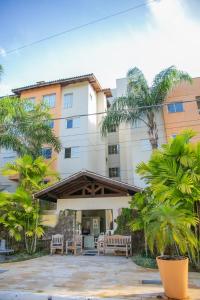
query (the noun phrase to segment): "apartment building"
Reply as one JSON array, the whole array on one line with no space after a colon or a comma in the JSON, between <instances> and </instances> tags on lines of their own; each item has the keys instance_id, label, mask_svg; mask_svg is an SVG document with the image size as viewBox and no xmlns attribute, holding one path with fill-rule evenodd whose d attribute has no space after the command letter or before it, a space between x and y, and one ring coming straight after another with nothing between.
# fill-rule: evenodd
<instances>
[{"instance_id":1,"label":"apartment building","mask_svg":"<svg viewBox=\"0 0 200 300\"><path fill-rule=\"evenodd\" d=\"M45 146L42 150L43 155L48 159L55 158L54 167L60 174L61 178L65 178L73 174L82 170L88 170L104 176L112 178L141 187L145 186L135 171L136 167L139 162L148 160L152 152L151 146L148 139L147 128L144 123L138 121L135 125L127 124L123 124L118 128L112 128L107 137L102 137L100 131L100 125L104 114L98 114L107 110L108 103L112 103L115 98L121 96L126 95L127 85L127 78L121 78L116 80L116 86L113 90L107 89L102 89L94 74L89 74L71 78L61 79L49 82L40 81L32 85L14 89L13 93L23 99L28 99L35 103L43 101L49 105L52 115L55 120L50 124L56 135L60 138L62 145L62 151L58 154L53 152L51 148ZM156 114L156 119L158 127L159 145L163 144L170 138L174 136L186 128L192 128L198 133L194 140L199 140L200 136L200 78L194 78L192 84L188 83L183 83L174 88L167 98L162 111ZM14 152L1 149L0 154L0 168L8 161L13 161L16 157ZM5 189L11 191L15 189L17 182L11 183L6 177L0 177L0 189Z\"/></svg>"},{"instance_id":2,"label":"apartment building","mask_svg":"<svg viewBox=\"0 0 200 300\"><path fill-rule=\"evenodd\" d=\"M47 82L41 81L35 84L19 88L13 89L13 93L22 99L28 99L34 103L38 103L43 100L49 107L54 120L50 124L56 135L60 138L62 145L62 149L59 154L55 153L51 148L45 147L41 150L46 159L54 159L53 167L60 173L62 179L80 170L85 169L96 172L103 175L107 175L107 166L106 162L107 152L107 143L106 139L101 137L100 130L100 124L103 114L97 113L106 111L107 107L107 97L111 95L111 90L102 88L93 73L81 76ZM14 159L15 155L13 152L9 154L9 152L2 149L0 153L1 168L9 159ZM6 189L11 191L14 188L8 187L9 179L1 178L2 186L6 186Z\"/></svg>"},{"instance_id":3,"label":"apartment building","mask_svg":"<svg viewBox=\"0 0 200 300\"><path fill-rule=\"evenodd\" d=\"M175 136L179 133L185 129L189 128L194 130L198 134L191 141L195 142L200 140L200 77L196 77L198 78L193 78L192 83L185 82L176 86L168 96L166 100L166 104L163 109L164 114L163 114L166 133L167 140Z\"/></svg>"}]
</instances>

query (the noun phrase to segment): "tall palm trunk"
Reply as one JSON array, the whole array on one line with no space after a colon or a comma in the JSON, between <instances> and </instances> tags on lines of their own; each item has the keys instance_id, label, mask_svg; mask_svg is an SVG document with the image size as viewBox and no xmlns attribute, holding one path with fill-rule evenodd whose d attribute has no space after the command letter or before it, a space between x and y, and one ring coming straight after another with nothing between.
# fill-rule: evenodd
<instances>
[{"instance_id":1,"label":"tall palm trunk","mask_svg":"<svg viewBox=\"0 0 200 300\"><path fill-rule=\"evenodd\" d=\"M155 118L155 115L153 111L151 111L147 113L147 117L148 129L149 140L151 144L152 149L157 149L158 147L158 130Z\"/></svg>"}]
</instances>

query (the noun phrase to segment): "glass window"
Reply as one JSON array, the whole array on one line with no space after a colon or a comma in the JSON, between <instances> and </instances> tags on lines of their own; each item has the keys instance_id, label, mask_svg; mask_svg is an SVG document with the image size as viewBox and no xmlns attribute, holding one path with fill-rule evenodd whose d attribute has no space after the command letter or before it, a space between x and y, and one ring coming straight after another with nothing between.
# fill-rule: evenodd
<instances>
[{"instance_id":1,"label":"glass window","mask_svg":"<svg viewBox=\"0 0 200 300\"><path fill-rule=\"evenodd\" d=\"M72 119L67 119L66 122L66 128L70 129L71 128L79 128L80 126L80 118L74 118Z\"/></svg>"},{"instance_id":2,"label":"glass window","mask_svg":"<svg viewBox=\"0 0 200 300\"><path fill-rule=\"evenodd\" d=\"M71 93L67 93L69 94L64 94L64 108L68 108L66 109L71 108L72 108L73 104L73 94Z\"/></svg>"},{"instance_id":3,"label":"glass window","mask_svg":"<svg viewBox=\"0 0 200 300\"><path fill-rule=\"evenodd\" d=\"M172 103L167 105L168 109L169 114L170 113L183 112L183 103L181 102L175 102L177 103Z\"/></svg>"},{"instance_id":4,"label":"glass window","mask_svg":"<svg viewBox=\"0 0 200 300\"><path fill-rule=\"evenodd\" d=\"M110 128L108 130L109 133L116 132L116 127L117 126L114 125L110 126Z\"/></svg>"},{"instance_id":5,"label":"glass window","mask_svg":"<svg viewBox=\"0 0 200 300\"><path fill-rule=\"evenodd\" d=\"M43 103L45 103L48 107L52 108L55 107L56 101L56 94L51 94L47 95L44 95L43 98Z\"/></svg>"},{"instance_id":6,"label":"glass window","mask_svg":"<svg viewBox=\"0 0 200 300\"><path fill-rule=\"evenodd\" d=\"M152 150L151 144L149 140L147 139L143 139L145 140L141 140L141 146L142 150L146 151L149 150L147 151Z\"/></svg>"},{"instance_id":7,"label":"glass window","mask_svg":"<svg viewBox=\"0 0 200 300\"><path fill-rule=\"evenodd\" d=\"M200 96L197 96L196 98L197 108L200 115Z\"/></svg>"},{"instance_id":8,"label":"glass window","mask_svg":"<svg viewBox=\"0 0 200 300\"><path fill-rule=\"evenodd\" d=\"M120 168L118 167L114 167L116 168L109 168L109 176L110 178L115 177L120 177Z\"/></svg>"},{"instance_id":9,"label":"glass window","mask_svg":"<svg viewBox=\"0 0 200 300\"><path fill-rule=\"evenodd\" d=\"M66 119L66 128L71 129L69 128L73 128L73 120L72 119L68 119L67 121Z\"/></svg>"},{"instance_id":10,"label":"glass window","mask_svg":"<svg viewBox=\"0 0 200 300\"><path fill-rule=\"evenodd\" d=\"M46 159L50 159L52 156L52 149L50 148L42 148L41 152L42 156Z\"/></svg>"},{"instance_id":11,"label":"glass window","mask_svg":"<svg viewBox=\"0 0 200 300\"><path fill-rule=\"evenodd\" d=\"M16 158L16 156L14 155L12 156L4 156L2 160L3 160L3 165L9 162L10 163L14 162Z\"/></svg>"},{"instance_id":12,"label":"glass window","mask_svg":"<svg viewBox=\"0 0 200 300\"><path fill-rule=\"evenodd\" d=\"M75 147L71 147L65 148L65 158L76 158L80 157L80 147L78 146L73 146Z\"/></svg>"},{"instance_id":13,"label":"glass window","mask_svg":"<svg viewBox=\"0 0 200 300\"><path fill-rule=\"evenodd\" d=\"M65 158L71 158L71 147L67 148L65 148Z\"/></svg>"},{"instance_id":14,"label":"glass window","mask_svg":"<svg viewBox=\"0 0 200 300\"><path fill-rule=\"evenodd\" d=\"M26 101L25 106L26 111L31 111L32 110L34 105L35 105L35 97L31 97L24 100Z\"/></svg>"},{"instance_id":15,"label":"glass window","mask_svg":"<svg viewBox=\"0 0 200 300\"><path fill-rule=\"evenodd\" d=\"M108 145L108 154L110 155L115 154L119 154L119 145L118 144L116 145Z\"/></svg>"},{"instance_id":16,"label":"glass window","mask_svg":"<svg viewBox=\"0 0 200 300\"><path fill-rule=\"evenodd\" d=\"M73 121L73 128L79 128L80 126L80 118L74 118Z\"/></svg>"},{"instance_id":17,"label":"glass window","mask_svg":"<svg viewBox=\"0 0 200 300\"><path fill-rule=\"evenodd\" d=\"M48 121L47 122L47 126L49 126L52 130L54 127L54 120L50 120Z\"/></svg>"},{"instance_id":18,"label":"glass window","mask_svg":"<svg viewBox=\"0 0 200 300\"><path fill-rule=\"evenodd\" d=\"M71 150L71 156L72 158L76 158L77 156L77 158L80 157L80 147L76 146L77 147L72 147Z\"/></svg>"}]
</instances>

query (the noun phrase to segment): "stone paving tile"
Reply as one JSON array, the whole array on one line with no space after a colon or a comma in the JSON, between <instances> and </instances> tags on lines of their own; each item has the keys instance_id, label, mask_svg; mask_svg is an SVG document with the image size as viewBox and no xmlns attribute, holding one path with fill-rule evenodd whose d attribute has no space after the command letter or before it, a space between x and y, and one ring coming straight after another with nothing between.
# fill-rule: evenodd
<instances>
[{"instance_id":1,"label":"stone paving tile","mask_svg":"<svg viewBox=\"0 0 200 300\"><path fill-rule=\"evenodd\" d=\"M30 299L48 299L48 295L53 296L52 300L56 300L55 296L64 299L72 299L76 296L76 299L87 299L91 297L95 299L103 298L116 299L132 299L137 300L152 299L158 299L157 295L163 295L163 289L161 285L145 285L141 284L142 280L161 280L157 270L144 269L135 265L130 258L106 256L65 256L56 255L52 256L46 256L22 262L12 263L0 264L0 269L8 270L7 272L0 274L0 300L7 300L6 295L10 295L11 299L17 299L21 300ZM191 299L196 300L200 300L200 273L189 273L189 280L191 288L189 289ZM20 297L15 297L17 293L22 293ZM23 298L25 294L29 293L28 298Z\"/></svg>"}]
</instances>

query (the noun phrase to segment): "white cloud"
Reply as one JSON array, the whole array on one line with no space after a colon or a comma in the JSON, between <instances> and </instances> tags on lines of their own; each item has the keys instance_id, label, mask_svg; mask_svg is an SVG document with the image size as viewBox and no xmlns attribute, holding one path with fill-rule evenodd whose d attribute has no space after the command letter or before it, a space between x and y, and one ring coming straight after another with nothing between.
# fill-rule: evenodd
<instances>
[{"instance_id":1,"label":"white cloud","mask_svg":"<svg viewBox=\"0 0 200 300\"><path fill-rule=\"evenodd\" d=\"M5 49L4 49L0 47L0 56L5 57L6 56L6 52Z\"/></svg>"},{"instance_id":2,"label":"white cloud","mask_svg":"<svg viewBox=\"0 0 200 300\"><path fill-rule=\"evenodd\" d=\"M93 70L99 77L104 86L113 86L113 79L125 76L127 70L131 67L137 66L142 69L150 83L156 73L171 65L176 65L178 68L188 72L194 77L200 75L199 53L200 45L200 23L196 21L189 16L184 6L185 0L165 0L149 4L150 11L148 17L149 20L145 28L134 29L130 28L129 32L116 34L113 38L97 45L90 45L90 60L94 61ZM86 66L89 61L85 61Z\"/></svg>"}]
</instances>

